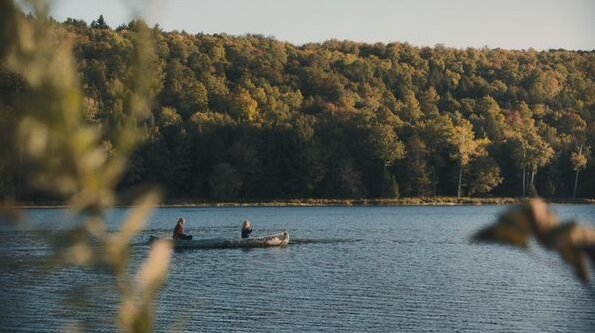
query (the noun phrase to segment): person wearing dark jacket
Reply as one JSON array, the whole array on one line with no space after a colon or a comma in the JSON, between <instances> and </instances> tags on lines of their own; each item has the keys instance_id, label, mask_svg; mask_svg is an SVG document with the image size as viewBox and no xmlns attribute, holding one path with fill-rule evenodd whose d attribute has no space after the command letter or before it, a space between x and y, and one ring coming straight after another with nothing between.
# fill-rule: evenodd
<instances>
[{"instance_id":1,"label":"person wearing dark jacket","mask_svg":"<svg viewBox=\"0 0 595 333\"><path fill-rule=\"evenodd\" d=\"M185 219L180 217L174 229L173 234L173 239L176 240L191 240L193 236L186 234L185 235L184 229Z\"/></svg>"},{"instance_id":2,"label":"person wearing dark jacket","mask_svg":"<svg viewBox=\"0 0 595 333\"><path fill-rule=\"evenodd\" d=\"M248 220L244 220L242 226L241 238L248 238L250 233L253 231L253 227L252 223Z\"/></svg>"}]
</instances>

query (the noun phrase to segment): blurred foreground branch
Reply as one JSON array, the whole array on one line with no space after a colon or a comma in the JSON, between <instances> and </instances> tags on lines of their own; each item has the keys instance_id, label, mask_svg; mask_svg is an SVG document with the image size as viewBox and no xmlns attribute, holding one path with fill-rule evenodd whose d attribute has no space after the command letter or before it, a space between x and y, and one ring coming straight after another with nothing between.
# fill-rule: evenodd
<instances>
[{"instance_id":1,"label":"blurred foreground branch","mask_svg":"<svg viewBox=\"0 0 595 333\"><path fill-rule=\"evenodd\" d=\"M589 262L595 266L595 228L588 226L583 226L572 220L560 223L557 216L543 200L534 199L512 207L501 215L495 224L481 230L473 236L474 240L512 245L517 247L526 248L531 237L535 238L538 243L548 249L558 252L566 263L574 269L576 275L583 283L587 283L590 279L587 266Z\"/></svg>"},{"instance_id":2,"label":"blurred foreground branch","mask_svg":"<svg viewBox=\"0 0 595 333\"><path fill-rule=\"evenodd\" d=\"M131 213L117 232L108 232L103 215L115 204L116 187L124 172L128 158L143 137L139 124L148 116L150 103L149 92L150 63L154 56L148 29L145 24L136 24L130 33L134 48L131 70L130 88L122 97L122 103L125 107L120 124L111 135L111 141L107 143L100 127L87 121L84 116L87 111L68 37L65 31L48 18L47 6L38 0L24 3L34 11L26 17L11 0L0 0L0 72L20 78L22 89L8 99L3 93L0 106L3 140L0 167L12 164L32 188L48 193L67 203L76 217L76 224L53 243L54 254L52 263L58 267L73 265L107 269L117 278L121 301L119 327L125 332L150 332L153 327L153 299L166 277L169 263L170 247L165 243L155 244L147 261L135 278L127 272L130 244L137 233L142 229L161 197L157 190L145 191L140 195ZM19 216L13 201L3 206L9 217Z\"/></svg>"}]
</instances>

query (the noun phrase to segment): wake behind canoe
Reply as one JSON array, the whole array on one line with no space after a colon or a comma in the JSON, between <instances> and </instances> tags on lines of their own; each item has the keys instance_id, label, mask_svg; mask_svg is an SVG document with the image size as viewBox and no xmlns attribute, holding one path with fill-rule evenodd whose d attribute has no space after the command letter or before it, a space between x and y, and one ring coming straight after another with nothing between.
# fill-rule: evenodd
<instances>
[{"instance_id":1,"label":"wake behind canoe","mask_svg":"<svg viewBox=\"0 0 595 333\"><path fill-rule=\"evenodd\" d=\"M173 244L174 248L179 249L216 249L239 248L250 248L273 247L281 247L289 244L289 235L287 231L260 237L228 240L224 239L208 239L186 240L170 240ZM152 242L160 238L152 236L148 242Z\"/></svg>"}]
</instances>

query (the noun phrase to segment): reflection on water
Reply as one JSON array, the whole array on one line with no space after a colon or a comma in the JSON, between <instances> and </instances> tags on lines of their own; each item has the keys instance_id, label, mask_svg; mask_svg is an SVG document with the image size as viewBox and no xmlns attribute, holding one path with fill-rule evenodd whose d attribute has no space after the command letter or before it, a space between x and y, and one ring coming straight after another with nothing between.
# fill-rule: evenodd
<instances>
[{"instance_id":1,"label":"reflection on water","mask_svg":"<svg viewBox=\"0 0 595 333\"><path fill-rule=\"evenodd\" d=\"M558 258L533 247L528 255L510 247L472 245L469 236L493 220L503 207L389 207L267 208L159 209L152 218L146 230L139 235L133 246L133 269L147 256L149 236L170 237L177 217L184 216L188 220L186 230L197 238L238 238L242 219L250 219L255 225L254 236L269 234L288 228L292 242L286 248L234 249L174 252L168 281L157 301L157 332L180 326L188 332L268 331L281 332L375 331L590 332L595 325L595 301L593 284L584 288ZM0 232L0 258L22 263L12 266L3 265L0 280L0 331L54 332L71 323L83 323L89 331L112 332L117 303L113 278L104 272L73 268L50 272L30 263L48 253L43 237L32 236L27 230L13 231L2 228ZM50 235L59 235L65 215L55 210L31 210L29 216ZM595 221L595 206L556 206L562 218L577 217L587 223ZM110 228L115 229L126 210L115 210L110 217Z\"/></svg>"}]
</instances>

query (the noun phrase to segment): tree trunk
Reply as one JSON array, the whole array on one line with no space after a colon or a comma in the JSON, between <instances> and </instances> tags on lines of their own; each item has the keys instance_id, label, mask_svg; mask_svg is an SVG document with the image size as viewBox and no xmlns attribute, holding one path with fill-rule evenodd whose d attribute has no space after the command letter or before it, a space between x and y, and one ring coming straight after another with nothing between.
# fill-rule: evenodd
<instances>
[{"instance_id":1,"label":"tree trunk","mask_svg":"<svg viewBox=\"0 0 595 333\"><path fill-rule=\"evenodd\" d=\"M577 168L575 176L574 187L573 192L572 199L575 199L576 197L577 186L579 175L579 171Z\"/></svg>"},{"instance_id":2,"label":"tree trunk","mask_svg":"<svg viewBox=\"0 0 595 333\"><path fill-rule=\"evenodd\" d=\"M386 196L385 191L385 180L386 174L387 162L385 161L383 161L383 170L381 184L381 192L380 196L383 198L387 197Z\"/></svg>"},{"instance_id":3,"label":"tree trunk","mask_svg":"<svg viewBox=\"0 0 595 333\"><path fill-rule=\"evenodd\" d=\"M461 196L461 188L462 176L463 166L461 162L459 164L459 172L458 185L457 198L460 198Z\"/></svg>"},{"instance_id":4,"label":"tree trunk","mask_svg":"<svg viewBox=\"0 0 595 333\"><path fill-rule=\"evenodd\" d=\"M525 198L526 194L526 168L525 164L523 164L522 177L522 197Z\"/></svg>"},{"instance_id":5,"label":"tree trunk","mask_svg":"<svg viewBox=\"0 0 595 333\"><path fill-rule=\"evenodd\" d=\"M435 167L432 167L432 183L433 193L433 197L436 197L436 187L437 183L435 173Z\"/></svg>"},{"instance_id":6,"label":"tree trunk","mask_svg":"<svg viewBox=\"0 0 595 333\"><path fill-rule=\"evenodd\" d=\"M577 167L575 177L573 192L572 199L575 199L576 197L576 192L577 188L578 180L579 175L580 167ZM579 151L578 154L581 155L582 155L583 144L582 146L582 143L579 147Z\"/></svg>"}]
</instances>

